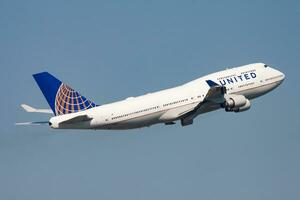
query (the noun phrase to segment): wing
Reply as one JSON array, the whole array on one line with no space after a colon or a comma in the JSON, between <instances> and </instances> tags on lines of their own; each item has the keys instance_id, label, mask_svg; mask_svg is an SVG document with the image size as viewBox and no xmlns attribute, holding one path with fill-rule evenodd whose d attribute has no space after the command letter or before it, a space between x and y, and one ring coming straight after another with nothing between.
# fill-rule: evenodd
<instances>
[{"instance_id":1,"label":"wing","mask_svg":"<svg viewBox=\"0 0 300 200\"><path fill-rule=\"evenodd\" d=\"M53 114L52 110L50 109L37 109L25 104L21 104L21 107L27 112L43 113Z\"/></svg>"},{"instance_id":2,"label":"wing","mask_svg":"<svg viewBox=\"0 0 300 200\"><path fill-rule=\"evenodd\" d=\"M205 81L210 87L203 101L196 106L193 110L186 112L188 113L183 113L181 120L181 121L182 126L184 126L192 124L195 117L201 113L203 113L218 109L218 107L219 109L221 104L225 102L226 87L225 86L221 86L210 80Z\"/></svg>"},{"instance_id":3,"label":"wing","mask_svg":"<svg viewBox=\"0 0 300 200\"><path fill-rule=\"evenodd\" d=\"M208 80L206 81L210 88L207 93L204 99L204 101L208 101L213 102L219 104L224 102L225 100L224 94L225 95L227 91L225 86L221 86L210 80Z\"/></svg>"}]
</instances>

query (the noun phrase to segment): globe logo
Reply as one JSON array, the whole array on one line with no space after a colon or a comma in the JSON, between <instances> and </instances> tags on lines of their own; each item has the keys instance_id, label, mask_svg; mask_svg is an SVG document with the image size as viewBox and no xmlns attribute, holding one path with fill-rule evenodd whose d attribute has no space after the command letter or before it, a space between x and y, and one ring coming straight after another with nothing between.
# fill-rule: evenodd
<instances>
[{"instance_id":1,"label":"globe logo","mask_svg":"<svg viewBox=\"0 0 300 200\"><path fill-rule=\"evenodd\" d=\"M68 86L62 83L58 90L56 94L55 103L55 109L56 115L61 115L66 114L73 113L85 110L96 106L94 103L82 96L77 92Z\"/></svg>"}]
</instances>

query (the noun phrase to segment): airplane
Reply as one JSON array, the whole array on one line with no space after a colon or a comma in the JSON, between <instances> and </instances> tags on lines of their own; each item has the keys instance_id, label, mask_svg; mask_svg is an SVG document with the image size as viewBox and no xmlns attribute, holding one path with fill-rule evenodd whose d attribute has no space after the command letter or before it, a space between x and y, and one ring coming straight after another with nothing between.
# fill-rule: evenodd
<instances>
[{"instance_id":1,"label":"airplane","mask_svg":"<svg viewBox=\"0 0 300 200\"><path fill-rule=\"evenodd\" d=\"M224 109L227 112L233 112L237 113L247 111L251 106L250 100L261 96L277 88L285 80L285 75L281 72L263 63L255 63L221 71L207 75L192 81L176 87L135 97L129 97L124 100L102 105L98 105L81 95L76 91L47 72L39 73L32 75L47 101L51 109L37 109L25 104L20 105L28 112L55 114L49 121L43 122L35 122L15 123L18 125L34 125L47 124L54 129L83 129L106 130L122 130L148 127L155 124L162 123L166 125L172 125L180 120L182 126L191 125L196 117L202 114L220 109Z\"/></svg>"}]
</instances>

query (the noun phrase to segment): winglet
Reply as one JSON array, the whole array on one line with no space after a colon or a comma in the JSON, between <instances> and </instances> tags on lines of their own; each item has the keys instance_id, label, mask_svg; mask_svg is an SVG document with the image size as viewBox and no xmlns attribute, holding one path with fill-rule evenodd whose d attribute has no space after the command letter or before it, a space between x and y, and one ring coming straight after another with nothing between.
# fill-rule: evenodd
<instances>
[{"instance_id":1,"label":"winglet","mask_svg":"<svg viewBox=\"0 0 300 200\"><path fill-rule=\"evenodd\" d=\"M219 85L213 81L211 80L206 80L206 83L211 87L212 87L221 86Z\"/></svg>"}]
</instances>

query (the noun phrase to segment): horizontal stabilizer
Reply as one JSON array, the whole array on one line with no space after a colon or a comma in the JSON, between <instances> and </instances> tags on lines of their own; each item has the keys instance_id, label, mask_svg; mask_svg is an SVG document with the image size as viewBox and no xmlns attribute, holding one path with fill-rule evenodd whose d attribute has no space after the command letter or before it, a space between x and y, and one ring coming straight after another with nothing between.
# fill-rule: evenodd
<instances>
[{"instance_id":1,"label":"horizontal stabilizer","mask_svg":"<svg viewBox=\"0 0 300 200\"><path fill-rule=\"evenodd\" d=\"M21 107L27 112L43 113L53 114L52 110L50 109L37 109L25 104L21 104Z\"/></svg>"},{"instance_id":2,"label":"horizontal stabilizer","mask_svg":"<svg viewBox=\"0 0 300 200\"><path fill-rule=\"evenodd\" d=\"M47 121L41 121L37 122L24 122L16 123L14 124L18 126L23 125L40 125L49 124L49 122Z\"/></svg>"}]
</instances>

